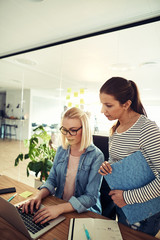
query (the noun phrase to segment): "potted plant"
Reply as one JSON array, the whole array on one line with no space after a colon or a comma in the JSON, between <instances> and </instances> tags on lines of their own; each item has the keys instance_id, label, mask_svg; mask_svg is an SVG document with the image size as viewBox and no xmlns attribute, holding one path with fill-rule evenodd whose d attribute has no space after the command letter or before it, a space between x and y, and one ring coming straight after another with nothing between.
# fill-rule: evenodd
<instances>
[{"instance_id":1,"label":"potted plant","mask_svg":"<svg viewBox=\"0 0 160 240\"><path fill-rule=\"evenodd\" d=\"M41 182L43 178L45 180L48 178L49 172L53 164L54 157L56 152L56 150L52 148L51 143L51 137L43 127L44 126L39 126L33 130L34 132L30 139L28 140L24 140L25 147L28 147L29 150L27 154L20 153L15 160L15 166L17 166L18 165L20 161L22 161L26 159L30 159L30 161L27 166L27 176L29 176L29 170L35 172L35 174L36 178L40 172L40 180Z\"/></svg>"}]
</instances>

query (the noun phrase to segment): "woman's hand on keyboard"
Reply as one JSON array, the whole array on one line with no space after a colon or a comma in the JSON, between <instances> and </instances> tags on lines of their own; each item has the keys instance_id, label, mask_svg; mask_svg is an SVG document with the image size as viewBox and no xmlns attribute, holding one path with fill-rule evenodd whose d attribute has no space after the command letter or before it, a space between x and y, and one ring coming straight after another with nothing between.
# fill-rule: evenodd
<instances>
[{"instance_id":1,"label":"woman's hand on keyboard","mask_svg":"<svg viewBox=\"0 0 160 240\"><path fill-rule=\"evenodd\" d=\"M33 221L35 221L35 223L39 223L43 224L55 218L64 213L71 212L75 211L76 210L72 207L71 203L67 202L68 203L64 203L52 206L47 206L37 211L34 216Z\"/></svg>"},{"instance_id":2,"label":"woman's hand on keyboard","mask_svg":"<svg viewBox=\"0 0 160 240\"><path fill-rule=\"evenodd\" d=\"M40 197L38 196L28 201L22 205L18 207L22 207L22 212L24 212L28 214L30 212L32 215L34 211L39 209L41 202L42 201Z\"/></svg>"},{"instance_id":3,"label":"woman's hand on keyboard","mask_svg":"<svg viewBox=\"0 0 160 240\"><path fill-rule=\"evenodd\" d=\"M24 212L28 214L28 213L30 209L31 214L33 214L34 210L38 210L41 204L43 198L47 197L50 194L48 189L46 188L42 188L44 189L41 189L37 195L37 196L32 199L31 199L25 203L19 206L19 208L22 207L22 212Z\"/></svg>"},{"instance_id":4,"label":"woman's hand on keyboard","mask_svg":"<svg viewBox=\"0 0 160 240\"><path fill-rule=\"evenodd\" d=\"M59 205L55 205L53 206L47 206L41 209L36 212L33 218L33 220L35 223L39 223L43 224L59 216L62 212L61 206Z\"/></svg>"}]
</instances>

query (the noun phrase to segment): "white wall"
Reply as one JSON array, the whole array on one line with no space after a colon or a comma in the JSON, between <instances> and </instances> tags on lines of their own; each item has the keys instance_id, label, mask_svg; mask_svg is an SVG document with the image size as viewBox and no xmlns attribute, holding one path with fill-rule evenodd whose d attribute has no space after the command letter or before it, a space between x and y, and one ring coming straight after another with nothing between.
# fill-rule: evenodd
<instances>
[{"instance_id":1,"label":"white wall","mask_svg":"<svg viewBox=\"0 0 160 240\"><path fill-rule=\"evenodd\" d=\"M0 110L4 110L5 108L6 97L6 93L0 93Z\"/></svg>"},{"instance_id":2,"label":"white wall","mask_svg":"<svg viewBox=\"0 0 160 240\"><path fill-rule=\"evenodd\" d=\"M6 113L9 118L11 117L18 118L13 120L7 119L6 122L10 124L15 124L19 127L15 130L17 131L17 139L19 140L23 140L28 138L29 130L29 126L30 108L30 90L24 90L22 95L22 90L18 89L20 90L7 90L6 93L6 107L9 103L10 105L10 107L5 109ZM17 108L17 106L19 103L21 107ZM22 102L22 98L23 96L23 100Z\"/></svg>"},{"instance_id":3,"label":"white wall","mask_svg":"<svg viewBox=\"0 0 160 240\"><path fill-rule=\"evenodd\" d=\"M49 96L45 91L45 94L40 91L41 92L32 90L31 93L31 114L30 112L31 118L31 123L37 123L38 125L43 124L43 123L48 125L49 126L52 124L60 124L61 116L62 111L63 113L63 108L64 104L62 100L58 100L60 99L53 96Z\"/></svg>"}]
</instances>

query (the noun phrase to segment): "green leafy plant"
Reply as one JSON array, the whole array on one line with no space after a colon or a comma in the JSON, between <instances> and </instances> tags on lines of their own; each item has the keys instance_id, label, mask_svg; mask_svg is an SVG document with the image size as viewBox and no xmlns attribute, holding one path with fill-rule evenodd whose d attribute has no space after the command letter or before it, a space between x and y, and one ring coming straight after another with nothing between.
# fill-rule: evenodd
<instances>
[{"instance_id":1,"label":"green leafy plant","mask_svg":"<svg viewBox=\"0 0 160 240\"><path fill-rule=\"evenodd\" d=\"M55 156L56 150L52 148L50 143L51 141L51 137L42 126L38 126L38 127L34 129L34 133L29 140L24 140L24 144L29 150L27 154L20 153L15 160L15 164L13 165L17 166L18 165L20 161L22 161L26 159L32 160L28 163L27 168L27 176L29 176L29 170L35 172L36 178L40 172L40 180L45 179L45 180L48 178L49 172L53 164L53 161Z\"/></svg>"}]
</instances>

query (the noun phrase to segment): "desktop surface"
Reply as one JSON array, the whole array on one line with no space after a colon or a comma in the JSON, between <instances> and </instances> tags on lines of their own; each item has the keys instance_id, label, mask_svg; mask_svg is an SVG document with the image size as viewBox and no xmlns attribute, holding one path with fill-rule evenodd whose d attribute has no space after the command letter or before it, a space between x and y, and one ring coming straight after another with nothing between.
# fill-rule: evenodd
<instances>
[{"instance_id":1,"label":"desktop surface","mask_svg":"<svg viewBox=\"0 0 160 240\"><path fill-rule=\"evenodd\" d=\"M88 211L89 212L82 213L80 214L76 212L69 213L63 214L66 218L65 220L46 233L40 237L40 240L54 240L52 239L61 240L67 240L68 238L69 226L71 217L72 218L91 218L89 217L95 218L108 219L98 214ZM0 189L5 188L14 187L16 188L17 196L13 198L11 202L12 204L16 204L23 201L33 197L34 196L35 196L38 191L38 190L27 185L19 182L1 174L0 179ZM138 231L133 230L127 227L122 224L119 224L119 225L123 239L124 240L156 240L157 238L151 236ZM21 239L27 240L27 238L23 237L11 226L7 223L6 223L4 219L0 219L0 231L2 230L8 234L11 234L12 237L8 239L17 240L23 240ZM63 203L64 201L53 196L48 196L42 203L42 204L47 205L56 205L60 203ZM19 195L20 194L25 191L29 191L33 193L34 194L30 197L26 199ZM7 194L1 194L0 196L5 199L8 200L13 194L14 193L9 193ZM3 240L8 240L6 239L8 238L4 239L4 237ZM0 238L1 240L1 236L0 234Z\"/></svg>"}]
</instances>

